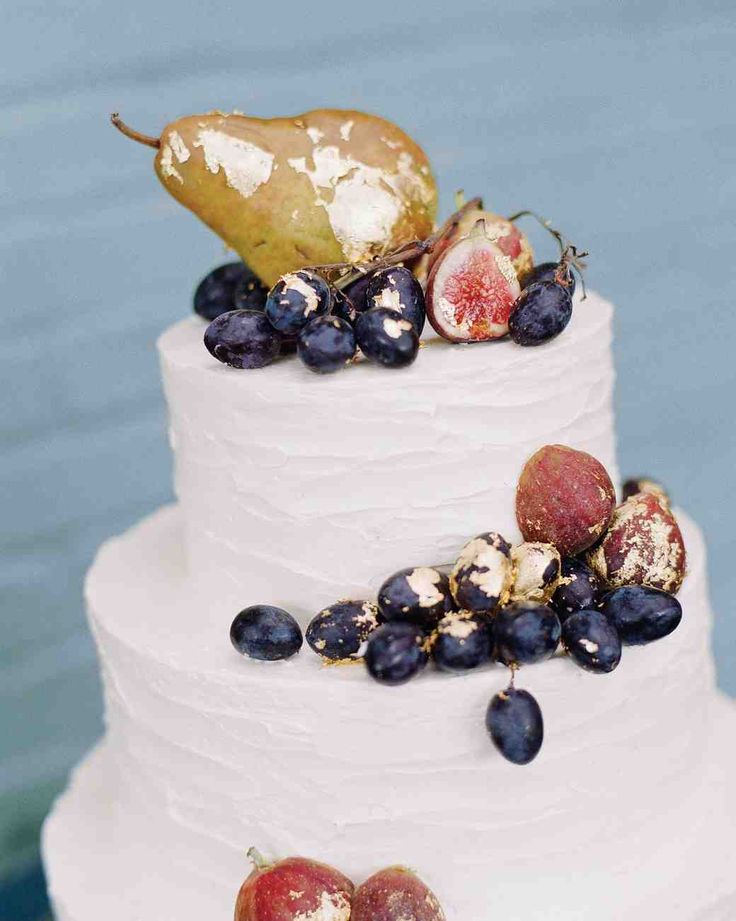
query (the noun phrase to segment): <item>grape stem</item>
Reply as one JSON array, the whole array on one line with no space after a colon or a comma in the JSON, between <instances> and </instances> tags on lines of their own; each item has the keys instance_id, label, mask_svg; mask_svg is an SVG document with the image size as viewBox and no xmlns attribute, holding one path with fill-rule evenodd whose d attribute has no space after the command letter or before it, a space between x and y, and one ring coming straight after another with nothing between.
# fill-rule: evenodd
<instances>
[{"instance_id":1,"label":"grape stem","mask_svg":"<svg viewBox=\"0 0 736 921\"><path fill-rule=\"evenodd\" d=\"M588 256L588 252L579 251L561 232L553 227L550 221L532 210L524 209L508 217L509 221L513 222L522 217L529 216L533 218L554 237L560 248L559 267L555 275L555 281L565 287L569 287L570 283L566 277L569 272L574 272L580 279L583 294L581 299L588 297L585 284L584 271L587 267L584 259Z\"/></svg>"},{"instance_id":2,"label":"grape stem","mask_svg":"<svg viewBox=\"0 0 736 921\"><path fill-rule=\"evenodd\" d=\"M111 114L110 119L112 124L123 134L127 137L137 142L156 149L160 148L160 139L139 132L127 125L121 118L117 112Z\"/></svg>"}]
</instances>

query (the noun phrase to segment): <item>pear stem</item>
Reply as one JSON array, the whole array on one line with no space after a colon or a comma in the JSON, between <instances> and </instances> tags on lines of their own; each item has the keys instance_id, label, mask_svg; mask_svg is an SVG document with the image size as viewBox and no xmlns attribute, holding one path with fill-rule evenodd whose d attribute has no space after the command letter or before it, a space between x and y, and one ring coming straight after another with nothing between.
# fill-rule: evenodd
<instances>
[{"instance_id":1,"label":"pear stem","mask_svg":"<svg viewBox=\"0 0 736 921\"><path fill-rule=\"evenodd\" d=\"M127 137L137 142L155 149L160 148L160 139L139 132L129 126L122 120L117 112L111 114L110 119L113 125L123 134Z\"/></svg>"}]
</instances>

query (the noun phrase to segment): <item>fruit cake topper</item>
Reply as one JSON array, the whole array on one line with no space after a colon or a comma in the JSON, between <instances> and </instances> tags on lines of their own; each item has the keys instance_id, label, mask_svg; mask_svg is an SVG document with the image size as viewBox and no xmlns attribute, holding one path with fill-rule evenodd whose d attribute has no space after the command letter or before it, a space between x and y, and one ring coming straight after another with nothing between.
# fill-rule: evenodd
<instances>
[{"instance_id":1,"label":"fruit cake topper","mask_svg":"<svg viewBox=\"0 0 736 921\"><path fill-rule=\"evenodd\" d=\"M401 568L384 580L375 601L341 600L315 615L305 632L308 645L328 665L363 662L369 676L384 686L401 686L421 674L431 662L438 670L461 675L497 663L511 670L508 685L492 697L486 712L486 729L499 752L511 763L528 765L540 751L544 736L543 712L532 694L515 686L516 671L563 654L580 669L596 674L608 674L619 666L624 646L644 645L668 636L680 623L683 611L675 595L685 577L685 547L665 489L651 479L629 480L624 486L624 500L618 507L611 478L599 461L585 452L562 445L544 445L527 460L519 476L516 499L517 520L525 541L514 546L493 530L468 540L453 564ZM241 611L232 624L231 639L238 652L257 659L286 659L296 654L302 646L301 628L286 611L258 605Z\"/></svg>"},{"instance_id":2,"label":"fruit cake topper","mask_svg":"<svg viewBox=\"0 0 736 921\"><path fill-rule=\"evenodd\" d=\"M432 231L437 209L437 190L426 155L418 145L396 125L376 116L350 110L318 109L293 117L262 119L238 113L227 114L219 112L182 117L166 126L159 137L148 137L128 127L116 113L111 120L126 136L156 149L155 170L166 190L212 229L253 268L262 281L271 287L281 275L308 265L365 262L415 238L426 238Z\"/></svg>"}]
</instances>

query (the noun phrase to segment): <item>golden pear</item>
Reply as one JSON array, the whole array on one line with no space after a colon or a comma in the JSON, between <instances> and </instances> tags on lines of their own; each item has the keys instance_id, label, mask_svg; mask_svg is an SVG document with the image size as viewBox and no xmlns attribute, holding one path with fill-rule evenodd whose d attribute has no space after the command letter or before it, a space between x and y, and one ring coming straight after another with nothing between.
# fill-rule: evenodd
<instances>
[{"instance_id":1,"label":"golden pear","mask_svg":"<svg viewBox=\"0 0 736 921\"><path fill-rule=\"evenodd\" d=\"M154 169L165 188L232 247L270 287L282 274L310 265L367 261L415 238L426 238L433 229L437 205L437 190L427 157L419 146L394 124L375 116L348 110L319 109L295 117L264 119L238 114L211 113L184 117L166 126L160 138L147 137L129 128L114 114L113 123L128 136L157 149Z\"/></svg>"}]
</instances>

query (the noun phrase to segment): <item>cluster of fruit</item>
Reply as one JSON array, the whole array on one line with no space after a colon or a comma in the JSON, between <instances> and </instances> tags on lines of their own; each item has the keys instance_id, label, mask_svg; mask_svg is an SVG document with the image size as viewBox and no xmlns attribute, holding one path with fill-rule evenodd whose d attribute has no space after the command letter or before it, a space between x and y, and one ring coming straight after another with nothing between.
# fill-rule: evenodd
<instances>
[{"instance_id":1,"label":"cluster of fruit","mask_svg":"<svg viewBox=\"0 0 736 921\"><path fill-rule=\"evenodd\" d=\"M237 897L234 921L306 921L310 919L328 921L445 921L445 916L435 895L412 871L400 866L389 867L376 873L356 888L350 879L331 866L301 857L289 858L273 864L266 864L254 848L248 854L254 864L254 869L242 886Z\"/></svg>"},{"instance_id":2,"label":"cluster of fruit","mask_svg":"<svg viewBox=\"0 0 736 921\"><path fill-rule=\"evenodd\" d=\"M462 208L431 238L402 248L386 260L379 259L355 272L350 265L306 268L282 276L269 292L244 262L221 265L202 280L195 293L194 310L210 322L204 336L205 346L215 358L234 368L261 368L273 362L281 354L295 350L307 368L318 373L334 373L352 362L359 350L367 360L389 368L406 367L416 359L426 318L440 335L452 342L478 342L510 335L517 344L535 347L561 334L571 318L575 282L571 267L581 265L575 249L562 243L561 261L533 265L529 243L513 221L497 216L472 202ZM327 276L342 272L332 285ZM394 264L399 259L414 266ZM427 279L424 288L417 275Z\"/></svg>"},{"instance_id":3,"label":"cluster of fruit","mask_svg":"<svg viewBox=\"0 0 736 921\"><path fill-rule=\"evenodd\" d=\"M452 567L424 566L399 570L383 582L376 602L348 600L338 602L317 614L306 629L307 644L328 663L362 660L370 676L383 685L401 685L419 674L431 660L442 672L463 673L495 661L511 668L511 684L490 700L485 724L495 745L509 761L526 765L537 756L543 741L543 715L533 695L513 685L517 668L546 660L562 649L576 665L592 673L610 673L620 664L623 645L643 645L668 635L679 625L683 610L675 597L685 574L685 547L664 489L649 479L625 483L623 501L617 508L614 487L602 464L587 453L558 445L547 445L529 458L520 476L516 498L517 521L525 542L514 547L496 532L487 532L469 540ZM296 619L281 609L257 604L239 613L231 626L231 640L239 652L260 659L286 658L298 652L304 640Z\"/></svg>"}]
</instances>

